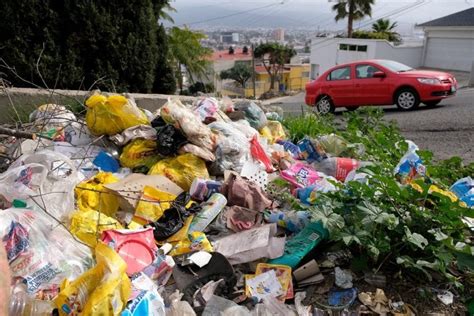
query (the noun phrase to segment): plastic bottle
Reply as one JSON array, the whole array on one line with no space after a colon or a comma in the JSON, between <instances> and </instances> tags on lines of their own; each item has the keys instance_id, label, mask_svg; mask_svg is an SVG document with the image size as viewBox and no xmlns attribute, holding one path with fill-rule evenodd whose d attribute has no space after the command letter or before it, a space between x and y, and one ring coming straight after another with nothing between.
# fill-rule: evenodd
<instances>
[{"instance_id":1,"label":"plastic bottle","mask_svg":"<svg viewBox=\"0 0 474 316\"><path fill-rule=\"evenodd\" d=\"M329 176L335 177L338 181L344 181L347 175L353 170L360 167L366 166L372 164L369 162L362 162L354 159L348 158L334 157L330 157L332 158L327 158L319 162L314 162L313 165L316 170L325 174Z\"/></svg>"},{"instance_id":2,"label":"plastic bottle","mask_svg":"<svg viewBox=\"0 0 474 316\"><path fill-rule=\"evenodd\" d=\"M53 301L46 301L34 299L27 295L26 291L24 288L17 286L11 294L9 308L9 316L51 316L55 307Z\"/></svg>"},{"instance_id":3,"label":"plastic bottle","mask_svg":"<svg viewBox=\"0 0 474 316\"><path fill-rule=\"evenodd\" d=\"M206 202L202 203L201 208L202 206L202 211L198 214L194 218L192 222L188 231L188 234L195 232L200 232L204 230L217 216L224 208L227 203L227 199L222 194L218 193L214 193Z\"/></svg>"}]
</instances>

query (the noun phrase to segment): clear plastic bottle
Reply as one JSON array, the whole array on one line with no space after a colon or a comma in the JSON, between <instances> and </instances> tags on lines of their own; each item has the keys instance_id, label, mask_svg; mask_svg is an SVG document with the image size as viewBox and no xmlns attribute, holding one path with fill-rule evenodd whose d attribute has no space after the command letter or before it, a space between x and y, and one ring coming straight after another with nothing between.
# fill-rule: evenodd
<instances>
[{"instance_id":1,"label":"clear plastic bottle","mask_svg":"<svg viewBox=\"0 0 474 316\"><path fill-rule=\"evenodd\" d=\"M330 157L323 160L319 162L314 162L313 165L317 172L321 172L329 176L335 177L338 181L344 181L347 175L353 170L360 167L366 166L372 164L369 162L364 162L349 158L334 157Z\"/></svg>"},{"instance_id":2,"label":"clear plastic bottle","mask_svg":"<svg viewBox=\"0 0 474 316\"><path fill-rule=\"evenodd\" d=\"M9 316L51 316L55 307L52 301L46 301L34 299L27 295L26 291L21 287L17 286L14 291L13 290L10 297L9 312Z\"/></svg>"}]
</instances>

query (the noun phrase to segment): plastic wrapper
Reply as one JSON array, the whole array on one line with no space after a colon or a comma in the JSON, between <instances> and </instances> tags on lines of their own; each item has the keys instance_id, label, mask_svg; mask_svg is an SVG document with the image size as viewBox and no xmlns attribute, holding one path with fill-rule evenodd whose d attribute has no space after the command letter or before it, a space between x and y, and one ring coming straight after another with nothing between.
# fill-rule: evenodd
<instances>
[{"instance_id":1,"label":"plastic wrapper","mask_svg":"<svg viewBox=\"0 0 474 316\"><path fill-rule=\"evenodd\" d=\"M451 186L450 191L451 191L463 202L469 207L474 207L474 181L471 177L467 177L461 179L457 181Z\"/></svg>"},{"instance_id":2,"label":"plastic wrapper","mask_svg":"<svg viewBox=\"0 0 474 316\"><path fill-rule=\"evenodd\" d=\"M359 143L355 144L348 143L345 139L337 135L333 134L319 136L316 140L312 140L314 146L322 148L325 152L333 156L342 157L351 157L355 158L359 157L364 154L365 150L364 145Z\"/></svg>"},{"instance_id":3,"label":"plastic wrapper","mask_svg":"<svg viewBox=\"0 0 474 316\"><path fill-rule=\"evenodd\" d=\"M147 125L138 125L126 129L121 133L110 137L110 140L114 142L117 146L123 146L127 144L131 141L135 139L139 139L156 140L157 134L156 130L151 126Z\"/></svg>"},{"instance_id":4,"label":"plastic wrapper","mask_svg":"<svg viewBox=\"0 0 474 316\"><path fill-rule=\"evenodd\" d=\"M55 301L60 315L102 315L106 316L111 315L120 315L126 305L127 301L131 294L131 284L129 279L125 272L127 267L125 261L112 249L100 242L95 249L95 255L97 264L72 282L65 280L61 286L61 290Z\"/></svg>"},{"instance_id":5,"label":"plastic wrapper","mask_svg":"<svg viewBox=\"0 0 474 316\"><path fill-rule=\"evenodd\" d=\"M127 99L127 98L121 95L116 95L106 96L97 92L96 92L86 100L87 111L86 116L86 123L91 132L96 135L114 135L120 133L130 127L143 124L148 125L149 123L147 116L138 108L135 102L132 98Z\"/></svg>"},{"instance_id":6,"label":"plastic wrapper","mask_svg":"<svg viewBox=\"0 0 474 316\"><path fill-rule=\"evenodd\" d=\"M142 197L138 203L135 212L135 216L139 217L147 221L151 221L153 222L157 220L162 216L164 211L171 207L171 203L176 199L176 195L171 194L167 192L162 191L150 186L145 186Z\"/></svg>"},{"instance_id":7,"label":"plastic wrapper","mask_svg":"<svg viewBox=\"0 0 474 316\"><path fill-rule=\"evenodd\" d=\"M214 122L208 125L209 127L223 134L218 139L217 145L215 153L216 159L210 170L213 175L223 175L225 170L232 170L240 172L246 160L250 150L250 144L246 136L238 129L229 123L221 122Z\"/></svg>"},{"instance_id":8,"label":"plastic wrapper","mask_svg":"<svg viewBox=\"0 0 474 316\"><path fill-rule=\"evenodd\" d=\"M59 285L65 278L70 279L76 278L90 267L92 263L92 255L89 248L77 242L69 232L50 217L43 212L27 209L18 209L13 208L1 211L0 231L2 242L1 247L5 247L13 282L21 282L25 284L27 293L41 299L52 299L57 293Z\"/></svg>"},{"instance_id":9,"label":"plastic wrapper","mask_svg":"<svg viewBox=\"0 0 474 316\"><path fill-rule=\"evenodd\" d=\"M38 152L24 155L14 162L7 171L0 175L0 200L2 208L9 208L14 199L22 199L30 206L40 209L45 209L52 215L61 220L67 220L70 212L74 210L74 199L73 188L79 181L79 175L72 161L62 154L53 152L48 150L43 150Z\"/></svg>"},{"instance_id":10,"label":"plastic wrapper","mask_svg":"<svg viewBox=\"0 0 474 316\"><path fill-rule=\"evenodd\" d=\"M252 127L258 130L262 129L263 127L267 125L267 119L265 114L261 108L253 102L248 100L239 101L234 104L234 109L237 111L241 111L245 113L245 117Z\"/></svg>"},{"instance_id":11,"label":"plastic wrapper","mask_svg":"<svg viewBox=\"0 0 474 316\"><path fill-rule=\"evenodd\" d=\"M195 177L208 179L209 175L204 161L200 158L192 154L187 153L173 158L167 158L162 160L157 163L150 169L149 174L152 175L158 174L159 175L164 175L183 189L183 190L188 191Z\"/></svg>"},{"instance_id":12,"label":"plastic wrapper","mask_svg":"<svg viewBox=\"0 0 474 316\"><path fill-rule=\"evenodd\" d=\"M185 106L178 100L169 100L160 110L161 115L165 122L171 124L182 131L189 141L198 146L200 146L212 151L214 147L214 139L210 129L200 121L199 117L190 109Z\"/></svg>"},{"instance_id":13,"label":"plastic wrapper","mask_svg":"<svg viewBox=\"0 0 474 316\"><path fill-rule=\"evenodd\" d=\"M276 121L268 121L267 126L266 126L260 130L260 134L266 138L267 138L270 144L274 144L276 142L281 141L286 139L287 137L282 124L280 122Z\"/></svg>"},{"instance_id":14,"label":"plastic wrapper","mask_svg":"<svg viewBox=\"0 0 474 316\"><path fill-rule=\"evenodd\" d=\"M300 162L296 162L298 163L293 164L290 168L282 171L280 175L281 177L289 182L296 187L300 187L300 188L309 186L315 183L320 177L316 171L312 168Z\"/></svg>"},{"instance_id":15,"label":"plastic wrapper","mask_svg":"<svg viewBox=\"0 0 474 316\"><path fill-rule=\"evenodd\" d=\"M206 118L213 117L219 109L219 104L217 100L218 99L208 97L206 98L201 98L196 100L193 105L193 109L199 116L202 122L206 120Z\"/></svg>"},{"instance_id":16,"label":"plastic wrapper","mask_svg":"<svg viewBox=\"0 0 474 316\"><path fill-rule=\"evenodd\" d=\"M309 138L305 137L296 144L298 145L300 152L300 157L310 163L315 162L319 162L327 158L328 157L326 153L322 147Z\"/></svg>"},{"instance_id":17,"label":"plastic wrapper","mask_svg":"<svg viewBox=\"0 0 474 316\"><path fill-rule=\"evenodd\" d=\"M394 170L395 176L399 179L402 184L410 183L414 179L424 177L426 173L426 168L417 153L418 147L417 145L410 141L406 141L409 146L408 150L404 156L400 160L400 161Z\"/></svg>"},{"instance_id":18,"label":"plastic wrapper","mask_svg":"<svg viewBox=\"0 0 474 316\"><path fill-rule=\"evenodd\" d=\"M123 229L122 225L114 218L108 216L99 212L92 210L82 211L78 210L72 214L71 223L69 228L70 232L83 242L92 247L96 246L102 232L106 230L115 229Z\"/></svg>"},{"instance_id":19,"label":"plastic wrapper","mask_svg":"<svg viewBox=\"0 0 474 316\"><path fill-rule=\"evenodd\" d=\"M189 234L187 239L185 239L177 243L173 249L170 253L171 256L175 256L195 251L199 251L201 250L209 252L214 251L211 244L204 233L195 231Z\"/></svg>"},{"instance_id":20,"label":"plastic wrapper","mask_svg":"<svg viewBox=\"0 0 474 316\"><path fill-rule=\"evenodd\" d=\"M331 179L335 182L338 181L334 178L330 177L321 177L321 178L308 187L300 188L296 190L296 195L303 203L308 205L313 204L317 201L318 193L325 193L329 192L336 191L336 187L327 179Z\"/></svg>"},{"instance_id":21,"label":"plastic wrapper","mask_svg":"<svg viewBox=\"0 0 474 316\"><path fill-rule=\"evenodd\" d=\"M120 180L111 173L103 172L99 172L96 176L86 181L80 183L76 186L75 190L77 207L82 211L98 211L109 216L114 216L119 206L119 198L111 190L107 189L104 185L116 182Z\"/></svg>"},{"instance_id":22,"label":"plastic wrapper","mask_svg":"<svg viewBox=\"0 0 474 316\"><path fill-rule=\"evenodd\" d=\"M162 158L158 153L156 141L152 140L142 139L135 139L125 146L120 157L120 164L124 167L130 168L132 169L142 167L150 168Z\"/></svg>"},{"instance_id":23,"label":"plastic wrapper","mask_svg":"<svg viewBox=\"0 0 474 316\"><path fill-rule=\"evenodd\" d=\"M194 154L194 155L207 161L214 162L216 159L215 155L207 149L199 147L193 144L186 144L178 150L179 155L180 154L189 153Z\"/></svg>"},{"instance_id":24,"label":"plastic wrapper","mask_svg":"<svg viewBox=\"0 0 474 316\"><path fill-rule=\"evenodd\" d=\"M285 151L290 153L294 159L299 159L301 155L301 152L300 147L289 141L278 141L277 143L280 145L282 145Z\"/></svg>"},{"instance_id":25,"label":"plastic wrapper","mask_svg":"<svg viewBox=\"0 0 474 316\"><path fill-rule=\"evenodd\" d=\"M260 133L257 130L250 126L249 122L245 120L239 120L237 121L228 123L237 129L247 137L247 139L250 139L255 135Z\"/></svg>"},{"instance_id":26,"label":"plastic wrapper","mask_svg":"<svg viewBox=\"0 0 474 316\"><path fill-rule=\"evenodd\" d=\"M162 298L156 289L152 290L147 290L149 291L142 290L133 300L128 303L126 309L119 315L124 316L140 316L144 315L151 316L165 316L165 307L164 302Z\"/></svg>"}]
</instances>

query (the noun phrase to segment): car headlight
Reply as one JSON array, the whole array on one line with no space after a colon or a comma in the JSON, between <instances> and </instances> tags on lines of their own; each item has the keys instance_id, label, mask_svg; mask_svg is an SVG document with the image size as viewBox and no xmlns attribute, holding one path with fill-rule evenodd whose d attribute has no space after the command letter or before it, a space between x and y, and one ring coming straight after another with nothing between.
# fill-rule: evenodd
<instances>
[{"instance_id":1,"label":"car headlight","mask_svg":"<svg viewBox=\"0 0 474 316\"><path fill-rule=\"evenodd\" d=\"M420 83L427 84L433 84L431 85L441 84L441 81L439 79L433 78L417 78L417 79Z\"/></svg>"}]
</instances>

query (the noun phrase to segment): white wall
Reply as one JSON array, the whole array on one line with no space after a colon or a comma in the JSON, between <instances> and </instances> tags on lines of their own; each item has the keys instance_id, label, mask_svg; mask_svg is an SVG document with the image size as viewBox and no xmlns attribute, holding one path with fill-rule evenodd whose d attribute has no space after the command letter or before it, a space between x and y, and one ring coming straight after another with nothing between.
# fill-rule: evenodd
<instances>
[{"instance_id":1,"label":"white wall","mask_svg":"<svg viewBox=\"0 0 474 316\"><path fill-rule=\"evenodd\" d=\"M336 65L358 60L363 59L389 59L401 62L413 67L419 67L421 64L421 57L423 52L423 48L421 44L417 46L395 46L384 40L360 39L338 38L317 38L312 40L311 47L311 53L310 62L312 66L312 70L311 79L315 78L316 72L320 75L330 68ZM360 45L367 45L367 52L349 51L339 50L339 44Z\"/></svg>"},{"instance_id":2,"label":"white wall","mask_svg":"<svg viewBox=\"0 0 474 316\"><path fill-rule=\"evenodd\" d=\"M375 57L377 59L387 59L394 60L412 67L417 68L421 66L422 56L423 50L423 46L394 46L390 43L386 41L377 42L377 47Z\"/></svg>"}]
</instances>

